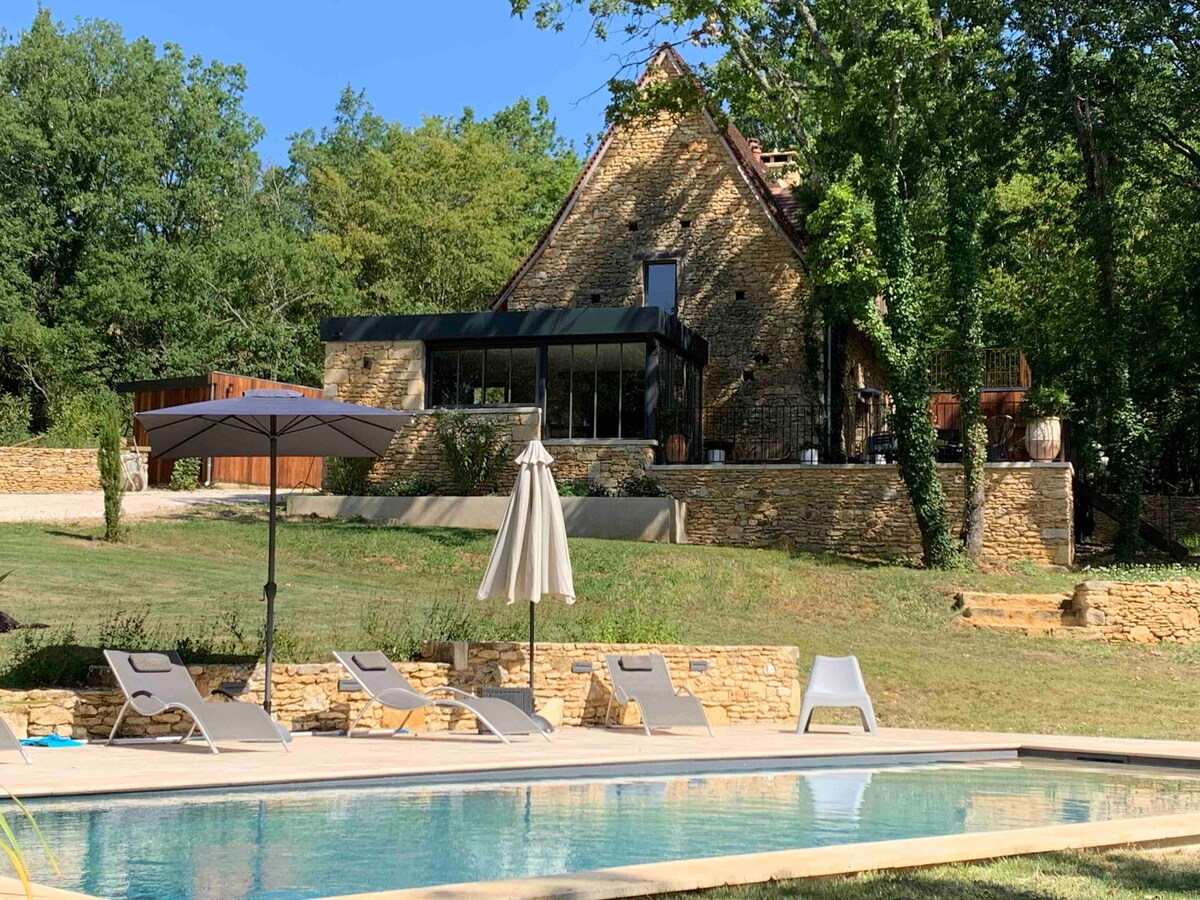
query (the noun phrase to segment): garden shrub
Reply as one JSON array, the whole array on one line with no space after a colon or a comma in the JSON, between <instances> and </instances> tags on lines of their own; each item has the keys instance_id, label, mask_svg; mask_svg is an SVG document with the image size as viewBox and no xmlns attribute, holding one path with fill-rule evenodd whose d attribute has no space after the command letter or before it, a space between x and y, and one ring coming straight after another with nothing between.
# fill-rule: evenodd
<instances>
[{"instance_id":1,"label":"garden shrub","mask_svg":"<svg viewBox=\"0 0 1200 900\"><path fill-rule=\"evenodd\" d=\"M414 475L399 479L394 479L379 487L376 492L381 496L402 497L412 497L436 495L440 489L439 483L431 478L419 475Z\"/></svg>"},{"instance_id":2,"label":"garden shrub","mask_svg":"<svg viewBox=\"0 0 1200 900\"><path fill-rule=\"evenodd\" d=\"M366 457L362 458L330 458L326 461L325 472L326 488L329 494L340 496L366 496L372 493L369 477L374 462L373 458Z\"/></svg>"},{"instance_id":3,"label":"garden shrub","mask_svg":"<svg viewBox=\"0 0 1200 900\"><path fill-rule=\"evenodd\" d=\"M590 484L586 479L579 478L570 481L556 482L557 491L560 497L583 497L590 496Z\"/></svg>"},{"instance_id":4,"label":"garden shrub","mask_svg":"<svg viewBox=\"0 0 1200 900\"><path fill-rule=\"evenodd\" d=\"M55 448L89 448L97 446L97 441L110 415L117 415L119 423L123 421L119 397L107 391L68 395L51 404L50 413L50 426L40 441L44 446Z\"/></svg>"},{"instance_id":5,"label":"garden shrub","mask_svg":"<svg viewBox=\"0 0 1200 900\"><path fill-rule=\"evenodd\" d=\"M663 497L664 493L658 484L651 476L644 474L629 474L617 484L616 495L624 497Z\"/></svg>"},{"instance_id":6,"label":"garden shrub","mask_svg":"<svg viewBox=\"0 0 1200 900\"><path fill-rule=\"evenodd\" d=\"M185 458L175 460L168 486L171 491L192 491L199 487L202 462L200 458Z\"/></svg>"},{"instance_id":7,"label":"garden shrub","mask_svg":"<svg viewBox=\"0 0 1200 900\"><path fill-rule=\"evenodd\" d=\"M508 460L508 443L500 435L494 423L481 416L456 413L444 413L437 416L437 433L443 457L449 471L452 489L455 493L470 496L480 496L495 492Z\"/></svg>"}]
</instances>

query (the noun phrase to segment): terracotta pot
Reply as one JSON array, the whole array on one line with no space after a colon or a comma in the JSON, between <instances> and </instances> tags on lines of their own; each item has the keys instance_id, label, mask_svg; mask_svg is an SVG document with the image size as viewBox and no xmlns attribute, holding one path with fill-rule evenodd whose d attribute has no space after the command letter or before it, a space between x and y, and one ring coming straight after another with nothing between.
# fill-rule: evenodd
<instances>
[{"instance_id":1,"label":"terracotta pot","mask_svg":"<svg viewBox=\"0 0 1200 900\"><path fill-rule=\"evenodd\" d=\"M1031 419L1026 428L1025 442L1028 453L1033 460L1045 462L1056 460L1059 455L1062 447L1062 424L1060 419L1056 417Z\"/></svg>"},{"instance_id":2,"label":"terracotta pot","mask_svg":"<svg viewBox=\"0 0 1200 900\"><path fill-rule=\"evenodd\" d=\"M667 437L664 446L664 451L666 459L669 464L682 464L688 461L689 440L684 436L679 434L674 434Z\"/></svg>"}]
</instances>

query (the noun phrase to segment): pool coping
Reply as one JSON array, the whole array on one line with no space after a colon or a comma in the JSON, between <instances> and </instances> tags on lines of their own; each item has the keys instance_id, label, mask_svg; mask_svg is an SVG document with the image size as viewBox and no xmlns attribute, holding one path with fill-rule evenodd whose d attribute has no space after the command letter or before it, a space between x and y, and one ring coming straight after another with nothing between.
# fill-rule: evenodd
<instances>
[{"instance_id":1,"label":"pool coping","mask_svg":"<svg viewBox=\"0 0 1200 900\"><path fill-rule=\"evenodd\" d=\"M1200 812L1150 817L893 840L651 863L556 875L451 884L334 896L325 900L447 900L451 898L523 900L552 897L573 900L610 900L786 880L851 875L869 871L905 869L1079 849L1144 848L1175 846L1200 842Z\"/></svg>"}]
</instances>

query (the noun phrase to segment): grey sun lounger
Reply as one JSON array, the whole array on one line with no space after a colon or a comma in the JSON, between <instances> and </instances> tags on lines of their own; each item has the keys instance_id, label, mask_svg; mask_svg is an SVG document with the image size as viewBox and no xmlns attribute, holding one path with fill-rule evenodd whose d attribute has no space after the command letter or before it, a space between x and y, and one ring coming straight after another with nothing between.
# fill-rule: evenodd
<instances>
[{"instance_id":1,"label":"grey sun lounger","mask_svg":"<svg viewBox=\"0 0 1200 900\"><path fill-rule=\"evenodd\" d=\"M701 702L686 688L674 689L665 659L661 654L646 655L605 655L606 664L613 686L613 691L606 709L605 726L609 725L611 710L614 702L621 706L631 702L637 704L646 735L650 735L654 728L689 727L704 727L712 736L712 730Z\"/></svg>"},{"instance_id":2,"label":"grey sun lounger","mask_svg":"<svg viewBox=\"0 0 1200 900\"><path fill-rule=\"evenodd\" d=\"M547 741L552 740L533 719L512 703L499 698L482 698L449 686L436 687L425 693L418 691L395 667L385 654L379 651L361 652L337 651L332 655L370 696L369 700L350 723L346 733L351 736L360 719L376 703L392 709L410 712L420 708L446 708L462 710L474 716L481 725L507 745L511 735L539 734ZM449 696L430 696L441 691Z\"/></svg>"},{"instance_id":3,"label":"grey sun lounger","mask_svg":"<svg viewBox=\"0 0 1200 900\"><path fill-rule=\"evenodd\" d=\"M814 660L810 676L803 695L801 711L797 726L798 734L808 731L814 709L821 707L854 708L858 710L865 730L871 734L876 734L878 729L871 700L868 694L857 658L853 656L831 657L817 655Z\"/></svg>"},{"instance_id":4,"label":"grey sun lounger","mask_svg":"<svg viewBox=\"0 0 1200 900\"><path fill-rule=\"evenodd\" d=\"M259 706L229 698L233 702L211 701L201 696L185 666L175 652L137 652L105 650L103 654L126 698L106 743L111 744L130 707L139 715L150 716L172 710L183 711L193 720L192 729L178 741L185 744L198 729L213 754L218 753L217 742L279 742L287 751L290 735ZM214 692L229 697L223 691Z\"/></svg>"},{"instance_id":5,"label":"grey sun lounger","mask_svg":"<svg viewBox=\"0 0 1200 900\"><path fill-rule=\"evenodd\" d=\"M31 761L26 751L7 723L2 719L0 719L0 751L14 751L19 752L26 763L30 765Z\"/></svg>"}]
</instances>

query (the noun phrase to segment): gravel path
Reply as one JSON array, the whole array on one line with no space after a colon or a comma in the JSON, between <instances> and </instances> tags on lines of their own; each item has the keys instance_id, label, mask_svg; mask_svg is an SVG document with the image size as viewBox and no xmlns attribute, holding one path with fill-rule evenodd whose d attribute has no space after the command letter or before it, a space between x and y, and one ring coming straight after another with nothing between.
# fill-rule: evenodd
<instances>
[{"instance_id":1,"label":"gravel path","mask_svg":"<svg viewBox=\"0 0 1200 900\"><path fill-rule=\"evenodd\" d=\"M0 494L0 522L68 522L103 520L103 495L101 491L55 494ZM126 516L130 519L180 515L198 507L268 502L267 491L252 488L221 488L182 492L154 489L126 494L123 503ZM285 500L288 491L280 491L281 505Z\"/></svg>"}]
</instances>

